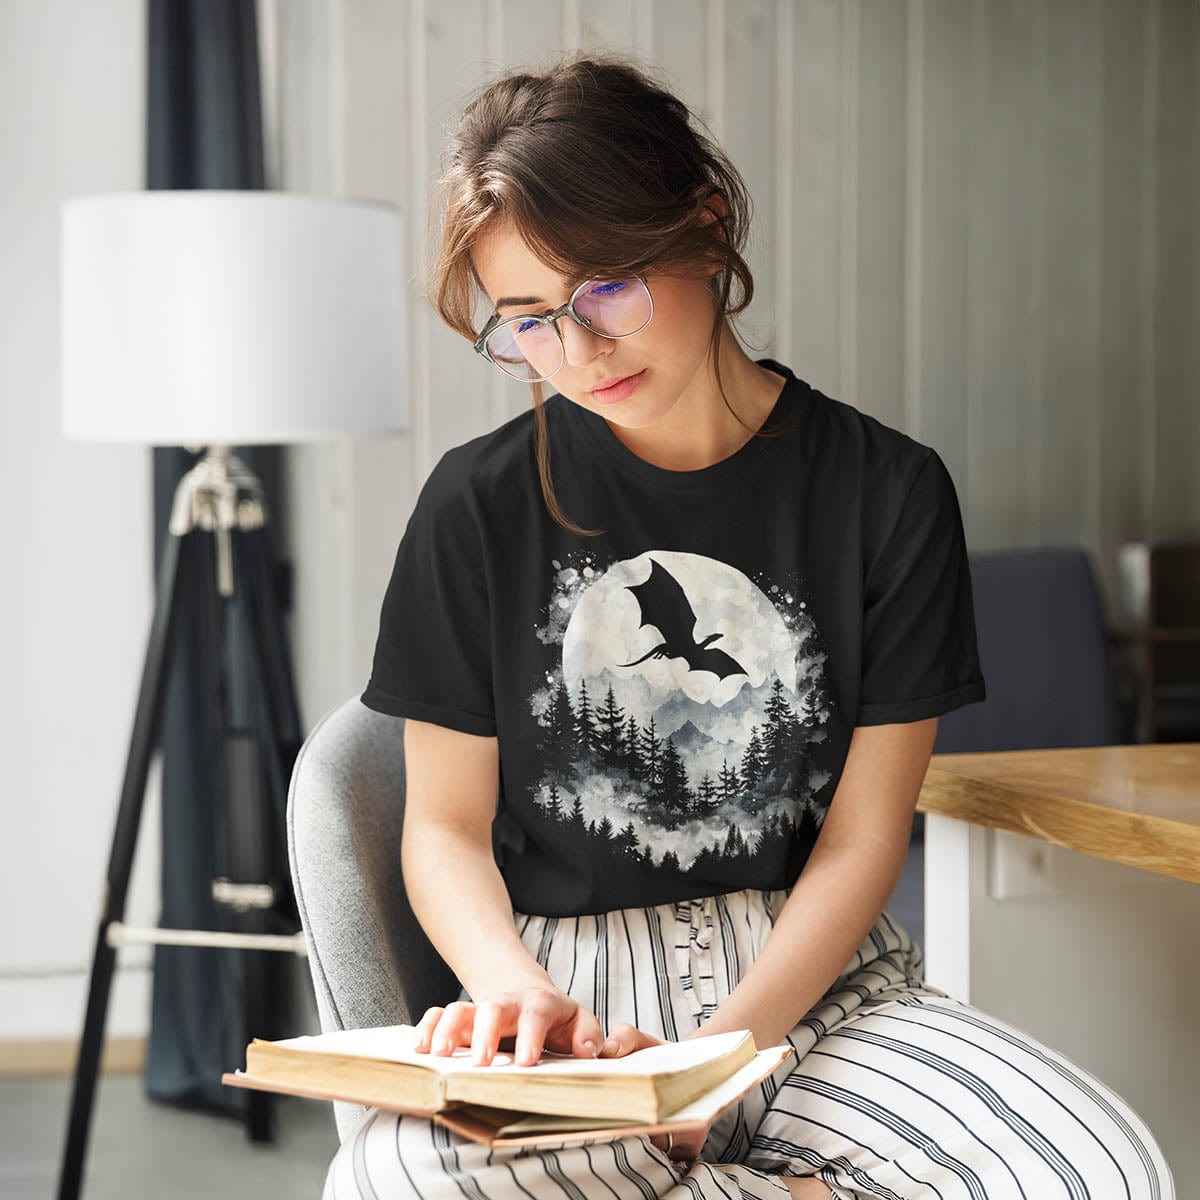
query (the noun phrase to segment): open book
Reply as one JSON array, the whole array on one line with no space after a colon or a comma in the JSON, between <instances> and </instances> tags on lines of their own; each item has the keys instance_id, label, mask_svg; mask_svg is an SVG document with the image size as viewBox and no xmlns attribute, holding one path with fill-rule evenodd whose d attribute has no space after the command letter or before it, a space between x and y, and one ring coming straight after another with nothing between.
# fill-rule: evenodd
<instances>
[{"instance_id":1,"label":"open book","mask_svg":"<svg viewBox=\"0 0 1200 1200\"><path fill-rule=\"evenodd\" d=\"M256 1038L246 1049L246 1070L222 1075L225 1084L354 1103L429 1116L468 1137L493 1145L526 1144L672 1130L704 1125L778 1066L792 1051L787 1044L758 1052L750 1032L738 1031L650 1047L619 1058L587 1059L547 1052L532 1066L517 1066L509 1054L499 1053L488 1066L474 1066L465 1047L446 1057L413 1050L414 1027L400 1025L327 1033L272 1042Z\"/></svg>"}]
</instances>

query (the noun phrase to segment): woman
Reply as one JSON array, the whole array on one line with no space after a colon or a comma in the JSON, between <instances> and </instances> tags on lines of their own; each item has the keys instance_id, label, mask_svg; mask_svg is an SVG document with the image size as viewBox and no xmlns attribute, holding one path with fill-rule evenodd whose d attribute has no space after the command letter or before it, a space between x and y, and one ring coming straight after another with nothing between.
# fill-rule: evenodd
<instances>
[{"instance_id":1,"label":"woman","mask_svg":"<svg viewBox=\"0 0 1200 1200\"><path fill-rule=\"evenodd\" d=\"M460 1000L420 1018L423 1049L444 1054L464 1045L485 1065L511 1037L517 1062L534 1062L543 1049L619 1056L648 1043L750 1028L759 1047L789 1041L796 1055L691 1143L641 1137L540 1151L489 1151L422 1120L371 1109L330 1164L325 1196L618 1198L1017 1197L1172 1197L1171 1175L1146 1126L1112 1090L1028 1035L923 983L921 949L883 908L905 863L915 803L942 713L984 699L961 519L952 480L936 451L803 383L786 364L745 354L729 323L748 306L754 285L743 255L751 203L736 169L649 71L597 53L572 55L541 74L509 72L478 89L450 134L432 300L442 318L506 375L532 385L532 410L444 454L424 485L397 552L364 704L405 719L406 799L402 864L413 911L464 987Z\"/></svg>"}]
</instances>

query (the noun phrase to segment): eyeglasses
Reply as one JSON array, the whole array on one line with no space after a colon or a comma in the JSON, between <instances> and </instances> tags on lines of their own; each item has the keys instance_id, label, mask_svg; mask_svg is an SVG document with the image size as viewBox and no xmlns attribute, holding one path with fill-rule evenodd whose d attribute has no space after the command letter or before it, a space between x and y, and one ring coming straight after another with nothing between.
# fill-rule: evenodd
<instances>
[{"instance_id":1,"label":"eyeglasses","mask_svg":"<svg viewBox=\"0 0 1200 1200\"><path fill-rule=\"evenodd\" d=\"M644 277L638 276L621 280L587 280L579 285L565 304L551 312L541 315L527 314L505 319L494 313L472 348L511 377L527 382L549 379L560 368L565 358L565 349L557 322L560 317L567 316L586 329L607 338L624 338L638 332L648 324L653 314L653 300Z\"/></svg>"}]
</instances>

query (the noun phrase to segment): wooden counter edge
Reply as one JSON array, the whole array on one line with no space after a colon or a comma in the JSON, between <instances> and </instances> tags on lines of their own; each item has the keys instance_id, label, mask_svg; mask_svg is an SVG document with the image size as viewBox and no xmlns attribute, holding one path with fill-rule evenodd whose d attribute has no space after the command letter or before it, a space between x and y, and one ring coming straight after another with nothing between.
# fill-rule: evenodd
<instances>
[{"instance_id":1,"label":"wooden counter edge","mask_svg":"<svg viewBox=\"0 0 1200 1200\"><path fill-rule=\"evenodd\" d=\"M1110 808L1077 800L1034 793L930 767L926 775L917 803L917 811L945 816L986 827L1018 833L1096 857L1200 884L1200 827L1162 817Z\"/></svg>"}]
</instances>

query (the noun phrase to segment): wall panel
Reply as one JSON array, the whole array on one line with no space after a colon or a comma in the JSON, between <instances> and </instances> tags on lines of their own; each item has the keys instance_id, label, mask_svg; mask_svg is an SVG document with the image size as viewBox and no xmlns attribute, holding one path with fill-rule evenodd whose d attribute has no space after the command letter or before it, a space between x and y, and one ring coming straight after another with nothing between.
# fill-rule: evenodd
<instances>
[{"instance_id":1,"label":"wall panel","mask_svg":"<svg viewBox=\"0 0 1200 1200\"><path fill-rule=\"evenodd\" d=\"M360 686L378 614L378 587L414 493L442 451L525 409L527 392L491 371L439 323L416 290L430 195L447 119L464 91L503 66L539 63L559 48L601 44L646 51L743 170L757 211L748 249L757 295L742 327L754 353L778 356L815 385L937 448L956 480L970 544L978 549L1077 541L1091 548L1108 587L1116 546L1128 539L1200 532L1198 309L1200 305L1200 91L1197 84L1200 7L1178 0L624 0L600 8L575 0L340 0L322 21L323 5L275 1L281 186L390 197L403 207L412 301L410 368L413 425L405 436L308 459L317 485L342 501L307 536L337 540L352 591L339 602L338 621L354 625L331 696ZM313 51L324 33L326 60Z\"/></svg>"}]
</instances>

